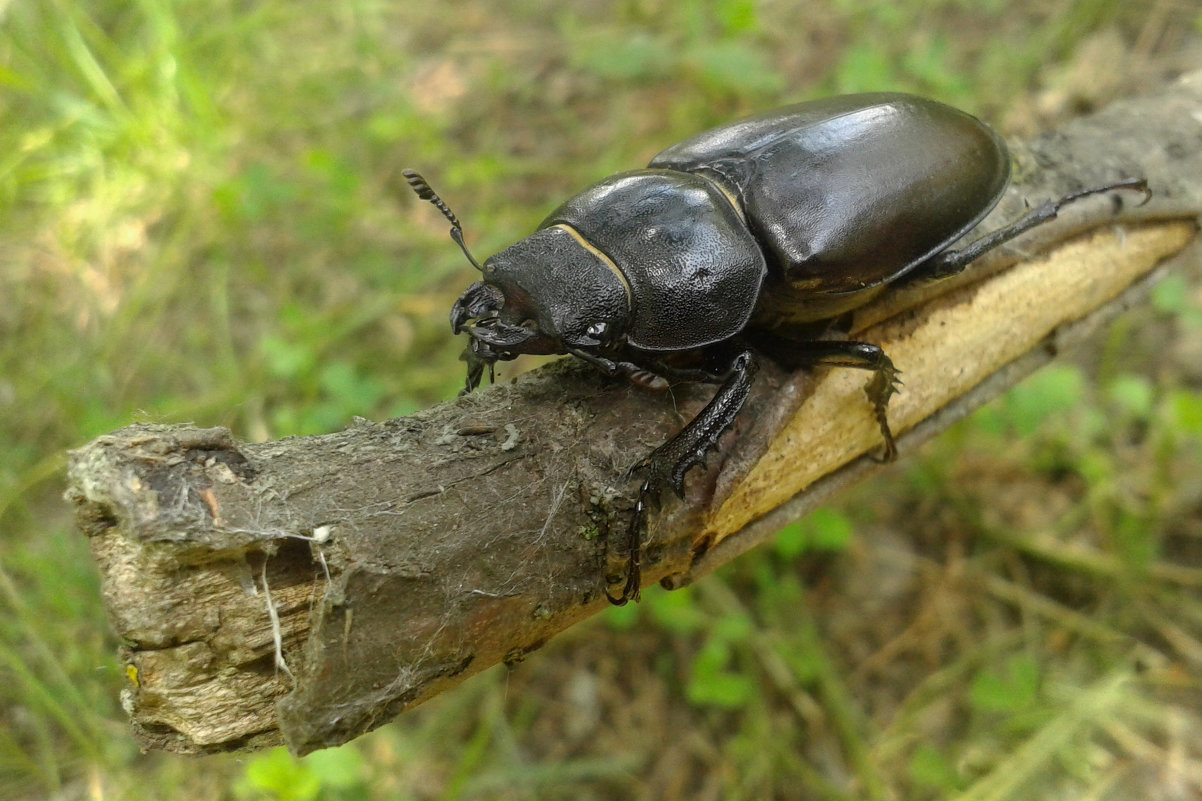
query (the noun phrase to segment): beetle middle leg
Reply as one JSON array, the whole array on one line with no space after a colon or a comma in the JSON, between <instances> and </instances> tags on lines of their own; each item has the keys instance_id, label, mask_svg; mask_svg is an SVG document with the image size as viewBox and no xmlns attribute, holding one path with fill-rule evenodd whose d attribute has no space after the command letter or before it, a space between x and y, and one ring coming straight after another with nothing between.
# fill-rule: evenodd
<instances>
[{"instance_id":1,"label":"beetle middle leg","mask_svg":"<svg viewBox=\"0 0 1202 801\"><path fill-rule=\"evenodd\" d=\"M898 377L900 373L890 358L879 346L869 343L841 340L830 341L820 340L800 343L796 346L795 357L802 360L807 366L819 366L842 367L869 370L873 373L864 391L872 405L884 442L883 452L876 458L883 462L894 461L897 451L892 432L887 419L887 409L889 401L898 390L901 383Z\"/></svg>"},{"instance_id":2,"label":"beetle middle leg","mask_svg":"<svg viewBox=\"0 0 1202 801\"><path fill-rule=\"evenodd\" d=\"M716 448L720 437L732 424L748 398L752 382L758 366L752 350L744 350L734 357L719 389L699 414L679 432L644 458L630 470L630 475L642 474L644 478L639 490L633 514L627 530L628 563L626 579L621 595L614 596L606 589L606 597L613 605L622 605L639 598L641 579L641 544L649 507L658 501L664 491L670 487L683 498L685 477L689 470L703 462L707 453Z\"/></svg>"},{"instance_id":3,"label":"beetle middle leg","mask_svg":"<svg viewBox=\"0 0 1202 801\"><path fill-rule=\"evenodd\" d=\"M808 368L822 366L870 370L873 374L865 388L865 393L872 404L884 443L884 450L876 459L883 462L894 461L897 451L887 415L889 401L901 385L900 372L883 349L874 344L847 340L798 340L757 332L754 343L782 365L790 369Z\"/></svg>"}]
</instances>

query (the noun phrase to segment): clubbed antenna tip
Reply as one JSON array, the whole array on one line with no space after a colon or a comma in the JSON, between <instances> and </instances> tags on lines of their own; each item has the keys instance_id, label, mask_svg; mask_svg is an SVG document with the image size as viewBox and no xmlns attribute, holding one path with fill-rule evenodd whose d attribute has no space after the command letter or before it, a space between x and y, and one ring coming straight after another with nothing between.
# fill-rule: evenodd
<instances>
[{"instance_id":1,"label":"clubbed antenna tip","mask_svg":"<svg viewBox=\"0 0 1202 801\"><path fill-rule=\"evenodd\" d=\"M483 271L483 267L472 255L468 249L464 240L462 227L457 217L420 174L410 169L406 169L401 172L420 199L428 201L435 206L452 225L450 232L452 239L457 243L468 260L478 270Z\"/></svg>"}]
</instances>

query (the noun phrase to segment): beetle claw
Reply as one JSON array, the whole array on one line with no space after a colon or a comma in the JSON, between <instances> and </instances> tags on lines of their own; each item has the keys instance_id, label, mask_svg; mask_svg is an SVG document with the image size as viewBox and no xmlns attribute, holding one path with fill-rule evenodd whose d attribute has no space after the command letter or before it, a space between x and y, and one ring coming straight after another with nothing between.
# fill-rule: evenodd
<instances>
[{"instance_id":1,"label":"beetle claw","mask_svg":"<svg viewBox=\"0 0 1202 801\"><path fill-rule=\"evenodd\" d=\"M868 454L873 461L883 464L891 463L897 459L897 449L891 434L890 434L885 441L882 451L878 454Z\"/></svg>"},{"instance_id":2,"label":"beetle claw","mask_svg":"<svg viewBox=\"0 0 1202 801\"><path fill-rule=\"evenodd\" d=\"M612 605L623 606L631 600L638 601L641 595L641 541L646 524L648 503L659 494L653 485L653 478L647 478L640 487L633 514L627 529L627 544L628 557L626 579L620 594L616 596L612 595L607 588L604 590L606 598Z\"/></svg>"}]
</instances>

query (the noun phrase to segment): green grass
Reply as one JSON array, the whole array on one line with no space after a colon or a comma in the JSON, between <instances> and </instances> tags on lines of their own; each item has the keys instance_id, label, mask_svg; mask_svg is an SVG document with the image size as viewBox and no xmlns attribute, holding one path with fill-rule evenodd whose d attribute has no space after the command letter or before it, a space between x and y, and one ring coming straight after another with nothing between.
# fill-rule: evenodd
<instances>
[{"instance_id":1,"label":"green grass","mask_svg":"<svg viewBox=\"0 0 1202 801\"><path fill-rule=\"evenodd\" d=\"M1202 397L1184 370L1202 337L1197 289L1177 280L1158 291L1153 312L1119 325L1079 363L1047 371L834 508L782 533L778 542L689 591L661 593L570 633L511 674L495 670L355 744L297 762L283 753L197 760L136 753L116 697L123 681L87 548L60 499L65 450L134 420L226 425L254 440L339 429L355 415L383 419L452 398L463 377L445 314L470 275L437 215L412 197L399 171L419 167L464 220L474 251L484 256L532 228L555 203L592 179L640 164L664 145L737 114L831 92L889 88L922 92L968 108L1002 125L1035 129L1098 99L1073 81L1091 44L1112 36L1155 56L1147 4L1081 0L1054 4L956 0L763 4L741 0L559 4L529 2L438 4L31 0L0 5L0 550L0 796L14 798L432 798L679 797L710 792L729 798L787 797L802 785L818 798L1023 798L1034 787L1104 794L1182 747L1197 777L1197 703L1201 618L1196 497ZM1175 6L1170 23L1198 32L1197 13ZM1029 99L1042 90L1068 99L1050 109Z\"/></svg>"}]
</instances>

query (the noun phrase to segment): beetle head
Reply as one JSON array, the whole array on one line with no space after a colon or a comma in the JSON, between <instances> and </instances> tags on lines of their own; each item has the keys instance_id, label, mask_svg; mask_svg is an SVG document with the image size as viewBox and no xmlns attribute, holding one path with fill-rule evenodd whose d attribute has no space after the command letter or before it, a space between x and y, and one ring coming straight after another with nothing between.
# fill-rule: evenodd
<instances>
[{"instance_id":1,"label":"beetle head","mask_svg":"<svg viewBox=\"0 0 1202 801\"><path fill-rule=\"evenodd\" d=\"M545 354L583 351L593 353L608 351L619 345L629 314L629 298L625 280L610 261L583 243L578 234L562 226L555 225L540 229L488 259L484 265L484 280L468 289L452 311L453 328L461 318L476 320L469 333L498 349L518 353Z\"/></svg>"},{"instance_id":2,"label":"beetle head","mask_svg":"<svg viewBox=\"0 0 1202 801\"><path fill-rule=\"evenodd\" d=\"M455 333L465 332L494 352L509 354L551 354L577 351L596 352L608 350L618 342L629 310L625 283L611 266L579 244L578 238L556 226L539 230L485 261L484 280L472 284L453 306L449 320Z\"/></svg>"},{"instance_id":3,"label":"beetle head","mask_svg":"<svg viewBox=\"0 0 1202 801\"><path fill-rule=\"evenodd\" d=\"M468 363L467 391L476 388L487 366L491 374L495 361L513 359L519 354L604 353L620 346L630 314L630 294L627 282L615 265L573 230L560 224L542 228L479 264L466 248L458 219L416 172L405 171L405 177L419 196L435 205L452 224L451 235L471 263L483 272L483 280L471 284L451 308L450 323L455 334L467 332L471 340L463 356Z\"/></svg>"}]
</instances>

